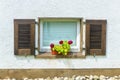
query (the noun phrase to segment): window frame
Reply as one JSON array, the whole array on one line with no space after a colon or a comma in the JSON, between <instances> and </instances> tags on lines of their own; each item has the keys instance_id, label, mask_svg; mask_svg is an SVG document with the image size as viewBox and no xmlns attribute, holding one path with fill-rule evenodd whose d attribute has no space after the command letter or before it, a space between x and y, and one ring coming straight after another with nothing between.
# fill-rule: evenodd
<instances>
[{"instance_id":1,"label":"window frame","mask_svg":"<svg viewBox=\"0 0 120 80\"><path fill-rule=\"evenodd\" d=\"M80 43L76 46L80 46L78 48L78 50L73 50L70 52L77 53L81 53L83 49L83 18L44 18L46 17L40 18L39 16L38 21L38 49L39 53L44 52L50 52L50 49L48 50L41 51L41 47L40 42L41 44L41 38L40 40L41 36L41 22L42 20L46 20L55 21L55 20L59 21L63 20L64 21L68 20L66 21L77 21L77 27L78 25L79 22L79 29L78 27L76 28L80 30L77 31L79 31L79 35L76 36L79 36L79 39L76 41L80 41L77 43ZM78 32L76 33L78 34Z\"/></svg>"}]
</instances>

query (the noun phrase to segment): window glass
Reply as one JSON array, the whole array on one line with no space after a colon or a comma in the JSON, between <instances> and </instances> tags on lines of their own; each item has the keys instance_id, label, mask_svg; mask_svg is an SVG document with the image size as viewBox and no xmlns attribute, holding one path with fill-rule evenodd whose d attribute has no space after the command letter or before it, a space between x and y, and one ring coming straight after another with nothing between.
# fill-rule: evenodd
<instances>
[{"instance_id":1,"label":"window glass","mask_svg":"<svg viewBox=\"0 0 120 80\"><path fill-rule=\"evenodd\" d=\"M52 43L57 43L61 40L73 40L73 42L72 46L76 46L77 32L77 21L44 21L43 24L43 36L42 34L43 38L43 46L49 46L51 42Z\"/></svg>"}]
</instances>

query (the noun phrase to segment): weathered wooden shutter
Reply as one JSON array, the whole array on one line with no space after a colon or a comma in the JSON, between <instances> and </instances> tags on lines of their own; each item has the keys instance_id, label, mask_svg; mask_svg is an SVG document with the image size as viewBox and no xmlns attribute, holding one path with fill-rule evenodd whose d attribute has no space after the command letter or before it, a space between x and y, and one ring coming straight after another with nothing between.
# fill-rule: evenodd
<instances>
[{"instance_id":1,"label":"weathered wooden shutter","mask_svg":"<svg viewBox=\"0 0 120 80\"><path fill-rule=\"evenodd\" d=\"M33 19L15 19L14 22L14 51L15 55L34 55L35 51L34 53L35 49L34 51L35 47L35 20Z\"/></svg>"},{"instance_id":2,"label":"weathered wooden shutter","mask_svg":"<svg viewBox=\"0 0 120 80\"><path fill-rule=\"evenodd\" d=\"M105 55L106 49L106 25L107 21L105 20L86 20L86 53L90 55Z\"/></svg>"}]
</instances>

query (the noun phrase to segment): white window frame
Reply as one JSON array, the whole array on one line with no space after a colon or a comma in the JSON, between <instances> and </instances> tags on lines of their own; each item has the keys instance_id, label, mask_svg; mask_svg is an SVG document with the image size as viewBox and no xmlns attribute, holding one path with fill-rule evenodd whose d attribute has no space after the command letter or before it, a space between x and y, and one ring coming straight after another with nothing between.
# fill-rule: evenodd
<instances>
[{"instance_id":1,"label":"white window frame","mask_svg":"<svg viewBox=\"0 0 120 80\"><path fill-rule=\"evenodd\" d=\"M50 19L44 18L46 19L42 18L44 19L40 19L39 25L40 23L39 27L40 25L40 45L39 43L40 47L40 50L39 48L40 52L50 52L51 50L50 51L50 46L44 47L43 44L43 37L42 39L43 35L43 22L46 21L76 21L77 23L77 35L76 44L78 45L74 46L71 46L71 52L80 52L80 46L81 48L80 43L80 33L81 29L80 31L81 24L80 26L81 22L80 24L80 19L61 19L57 18L59 19L54 18Z\"/></svg>"}]
</instances>

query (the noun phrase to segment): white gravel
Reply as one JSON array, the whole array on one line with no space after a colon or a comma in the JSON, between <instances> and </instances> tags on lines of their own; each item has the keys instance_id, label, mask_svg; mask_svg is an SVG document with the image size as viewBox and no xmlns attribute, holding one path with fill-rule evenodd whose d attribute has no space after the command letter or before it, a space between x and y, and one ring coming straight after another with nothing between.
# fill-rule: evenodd
<instances>
[{"instance_id":1,"label":"white gravel","mask_svg":"<svg viewBox=\"0 0 120 80\"><path fill-rule=\"evenodd\" d=\"M31 79L33 78L26 78L28 77L20 79L10 78L0 79L1 80L120 80L120 75L116 76L111 76L113 77L101 75L100 76L94 75L87 75L83 76L79 75L79 76L74 75L70 77L56 77L56 76L52 78L51 77L43 78L37 78Z\"/></svg>"}]
</instances>

